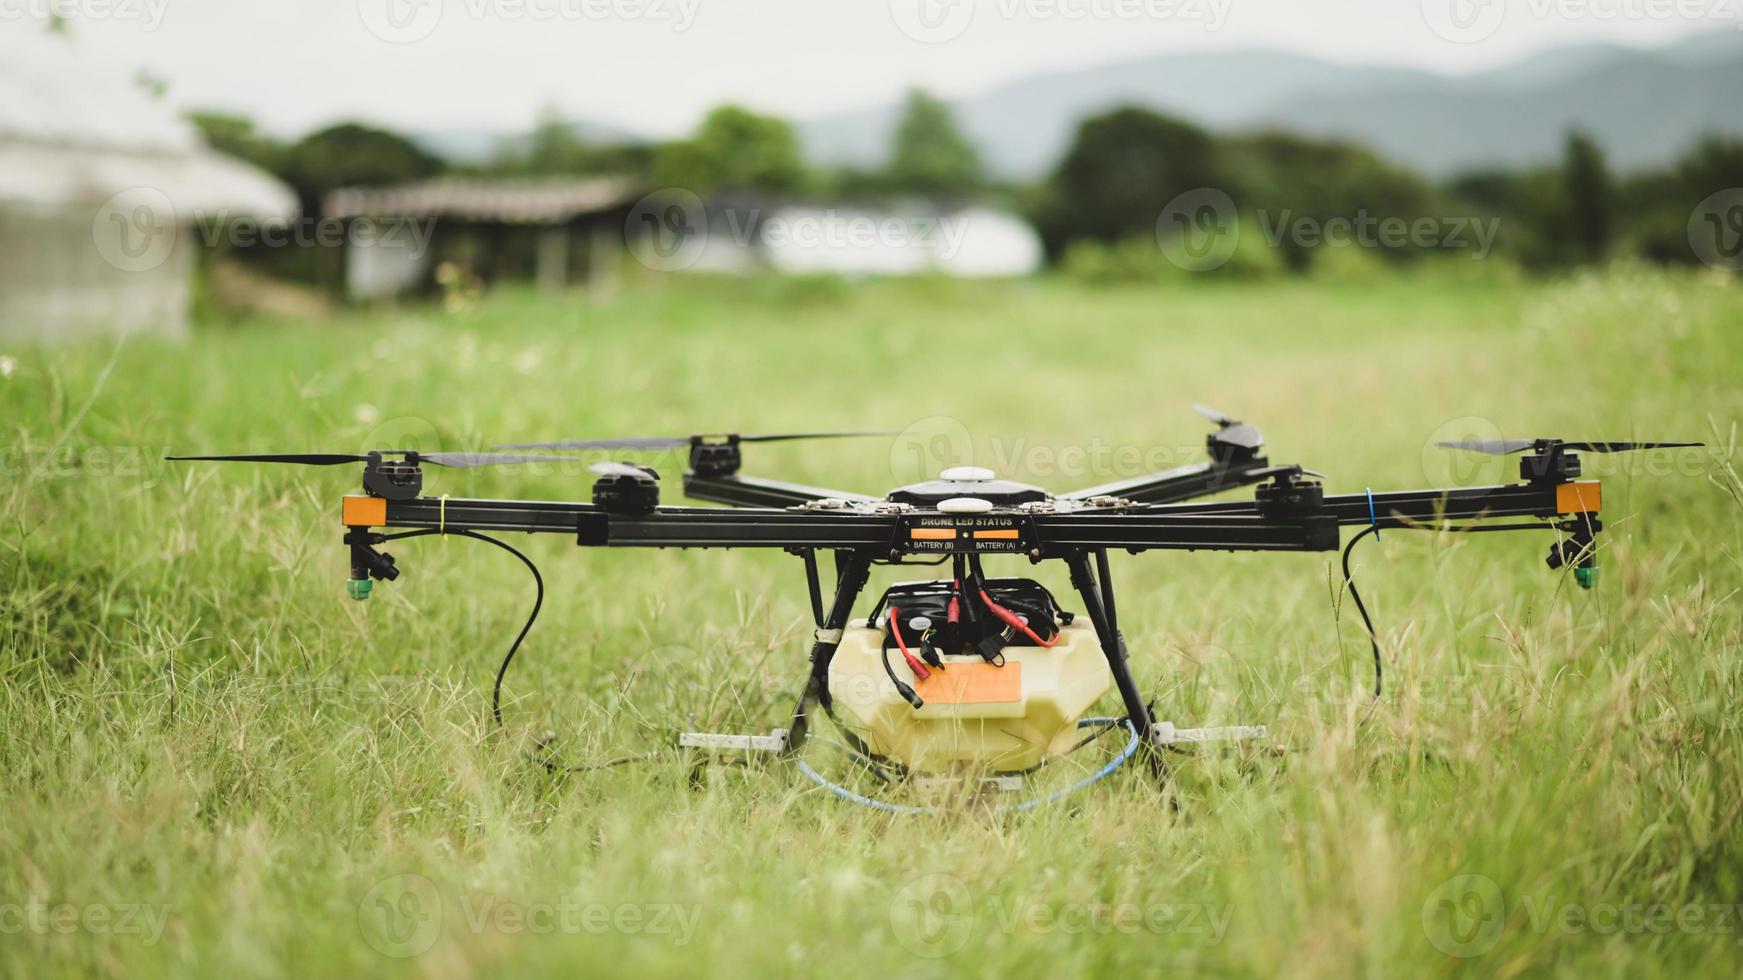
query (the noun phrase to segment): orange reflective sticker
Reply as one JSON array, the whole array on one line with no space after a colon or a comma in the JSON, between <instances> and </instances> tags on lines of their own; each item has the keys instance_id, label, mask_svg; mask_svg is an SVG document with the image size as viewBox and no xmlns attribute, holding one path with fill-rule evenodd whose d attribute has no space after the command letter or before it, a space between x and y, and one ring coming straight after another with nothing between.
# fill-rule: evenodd
<instances>
[{"instance_id":1,"label":"orange reflective sticker","mask_svg":"<svg viewBox=\"0 0 1743 980\"><path fill-rule=\"evenodd\" d=\"M386 522L386 500L381 498L357 495L348 495L343 498L342 519L345 526L358 527L371 527L384 526Z\"/></svg>"},{"instance_id":2,"label":"orange reflective sticker","mask_svg":"<svg viewBox=\"0 0 1743 980\"><path fill-rule=\"evenodd\" d=\"M1601 493L1599 483L1594 481L1559 484L1556 491L1558 513L1566 514L1595 512L1600 509Z\"/></svg>"},{"instance_id":3,"label":"orange reflective sticker","mask_svg":"<svg viewBox=\"0 0 1743 980\"><path fill-rule=\"evenodd\" d=\"M969 704L1018 702L1022 700L1021 661L1008 661L1002 668L986 662L949 663L944 670L933 670L929 677L915 684L915 691L928 703Z\"/></svg>"}]
</instances>

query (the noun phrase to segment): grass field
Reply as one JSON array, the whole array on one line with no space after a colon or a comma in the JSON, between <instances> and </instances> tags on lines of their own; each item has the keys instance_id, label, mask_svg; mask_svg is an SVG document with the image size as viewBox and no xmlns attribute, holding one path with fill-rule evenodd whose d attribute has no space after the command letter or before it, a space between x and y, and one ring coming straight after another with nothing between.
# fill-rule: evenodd
<instances>
[{"instance_id":1,"label":"grass field","mask_svg":"<svg viewBox=\"0 0 1743 980\"><path fill-rule=\"evenodd\" d=\"M411 310L330 321L201 328L190 341L2 351L0 544L0 970L9 976L768 975L1735 976L1743 947L1743 512L1735 427L1743 420L1743 294L1734 283L1624 269L1534 285L1409 279L1355 288L1305 282L1099 291L1066 285L754 283L648 286L596 307L501 295L466 313ZM531 600L525 570L497 550L456 538L391 546L406 574L366 604L348 601L336 509L354 470L162 464L164 451L357 450L412 440L424 450L587 435L860 426L906 429L900 439L757 448L750 472L874 491L921 477L971 444L975 461L1059 491L1196 459L1205 430L1189 403L1208 402L1262 425L1273 458L1325 470L1335 492L1507 479L1506 468L1432 449L1433 440L1478 435L1706 439L1704 452L1586 459L1606 488L1603 580L1589 593L1543 566L1549 536L1386 534L1354 560L1387 649L1388 693L1367 719L1368 646L1328 556L1145 555L1114 560L1136 674L1166 720L1268 724L1286 754L1207 754L1179 761L1173 810L1134 766L1062 805L1023 816L891 817L843 805L784 768L715 769L695 788L682 758L579 774L549 774L526 758L532 735L550 729L568 760L660 749L682 728L753 732L785 722L809 635L800 566L785 554L580 552L566 539L518 540L541 565L551 594L507 687L506 731L489 723L490 675ZM430 494L586 498L582 471L433 472Z\"/></svg>"}]
</instances>

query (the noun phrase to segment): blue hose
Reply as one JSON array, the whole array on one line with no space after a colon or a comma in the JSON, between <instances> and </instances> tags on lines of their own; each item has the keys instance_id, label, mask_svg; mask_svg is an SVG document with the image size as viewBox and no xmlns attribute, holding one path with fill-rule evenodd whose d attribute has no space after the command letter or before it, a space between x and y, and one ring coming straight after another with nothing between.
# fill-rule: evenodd
<instances>
[{"instance_id":1,"label":"blue hose","mask_svg":"<svg viewBox=\"0 0 1743 980\"><path fill-rule=\"evenodd\" d=\"M1001 804L992 808L994 813L1011 812L1023 812L1058 801L1106 777L1126 763L1136 751L1140 743L1140 739L1130 719L1091 718L1078 721L1079 728L1100 724L1119 724L1124 726L1132 736L1121 753L1095 773L1045 796L1012 804ZM942 812L940 808L894 804L864 796L830 781L815 771L803 758L796 759L798 767L810 780L848 802L884 812L901 815L918 815Z\"/></svg>"}]
</instances>

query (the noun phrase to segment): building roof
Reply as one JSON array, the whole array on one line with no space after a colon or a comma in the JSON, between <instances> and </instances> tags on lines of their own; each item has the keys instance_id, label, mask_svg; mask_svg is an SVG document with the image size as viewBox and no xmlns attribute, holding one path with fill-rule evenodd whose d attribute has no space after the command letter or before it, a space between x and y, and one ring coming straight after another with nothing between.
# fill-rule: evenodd
<instances>
[{"instance_id":1,"label":"building roof","mask_svg":"<svg viewBox=\"0 0 1743 980\"><path fill-rule=\"evenodd\" d=\"M560 223L585 214L608 210L634 201L640 188L628 178L604 177L544 179L465 179L443 178L411 184L377 188L346 188L333 191L323 201L324 216L332 218L365 217L452 217L468 220L513 223Z\"/></svg>"},{"instance_id":2,"label":"building roof","mask_svg":"<svg viewBox=\"0 0 1743 980\"><path fill-rule=\"evenodd\" d=\"M288 187L263 171L208 149L195 128L172 109L95 59L83 56L77 44L69 38L13 32L0 41L0 205L46 208L74 207L106 200L120 193L145 189L158 192L184 221L207 215L286 221L296 213L295 197Z\"/></svg>"}]
</instances>

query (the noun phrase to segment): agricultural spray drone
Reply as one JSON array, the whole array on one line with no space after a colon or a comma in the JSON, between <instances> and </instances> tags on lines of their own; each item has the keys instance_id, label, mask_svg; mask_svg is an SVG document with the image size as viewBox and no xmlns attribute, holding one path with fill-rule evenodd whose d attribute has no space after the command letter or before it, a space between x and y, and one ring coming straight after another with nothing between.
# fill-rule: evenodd
<instances>
[{"instance_id":1,"label":"agricultural spray drone","mask_svg":"<svg viewBox=\"0 0 1743 980\"><path fill-rule=\"evenodd\" d=\"M502 677L542 606L543 582L525 554L484 532L554 533L570 536L583 548L778 548L802 560L815 627L807 671L788 724L769 735L683 734L679 744L697 749L765 751L794 757L807 776L856 801L900 812L919 809L867 798L822 778L798 755L820 714L835 722L854 758L885 780L974 771L1002 786L1116 729L1129 736L1124 751L1095 774L1052 795L1011 805L1023 809L1097 779L1141 751L1161 774L1161 751L1209 741L1264 737L1263 728L1184 729L1157 720L1129 670L1108 559L1110 551L1343 551L1343 570L1373 647L1376 696L1383 668L1374 628L1349 576L1349 551L1361 538L1385 528L1553 532L1548 567L1569 568L1582 588L1595 585L1600 485L1581 479L1581 453L1694 446L1698 443L1519 440L1440 443L1447 448L1520 457L1520 482L1460 488L1327 495L1318 472L1265 459L1257 427L1199 406L1214 425L1205 462L1058 495L968 466L876 497L742 475L743 447L760 442L889 433L807 433L565 441L505 446L509 453L262 454L168 458L363 466L363 494L344 496L341 511L350 558L349 594L365 600L376 581L397 579L401 569L380 545L409 537L454 533L486 541L519 556L538 580L539 601L498 670L492 707L499 724ZM659 475L649 467L620 462L596 463L590 503L424 497L424 466L463 467L572 459L528 450L688 451L683 495L726 507L661 505ZM1081 616L1032 579L988 576L983 560L1013 557L1066 563ZM878 564L948 565L949 577L890 587L861 619L854 605ZM1123 713L1110 719L1084 717L1111 685ZM1253 499L1194 503L1203 496L1253 485ZM833 554L833 575L826 589L818 553ZM1344 546L1343 528L1361 529Z\"/></svg>"}]
</instances>

